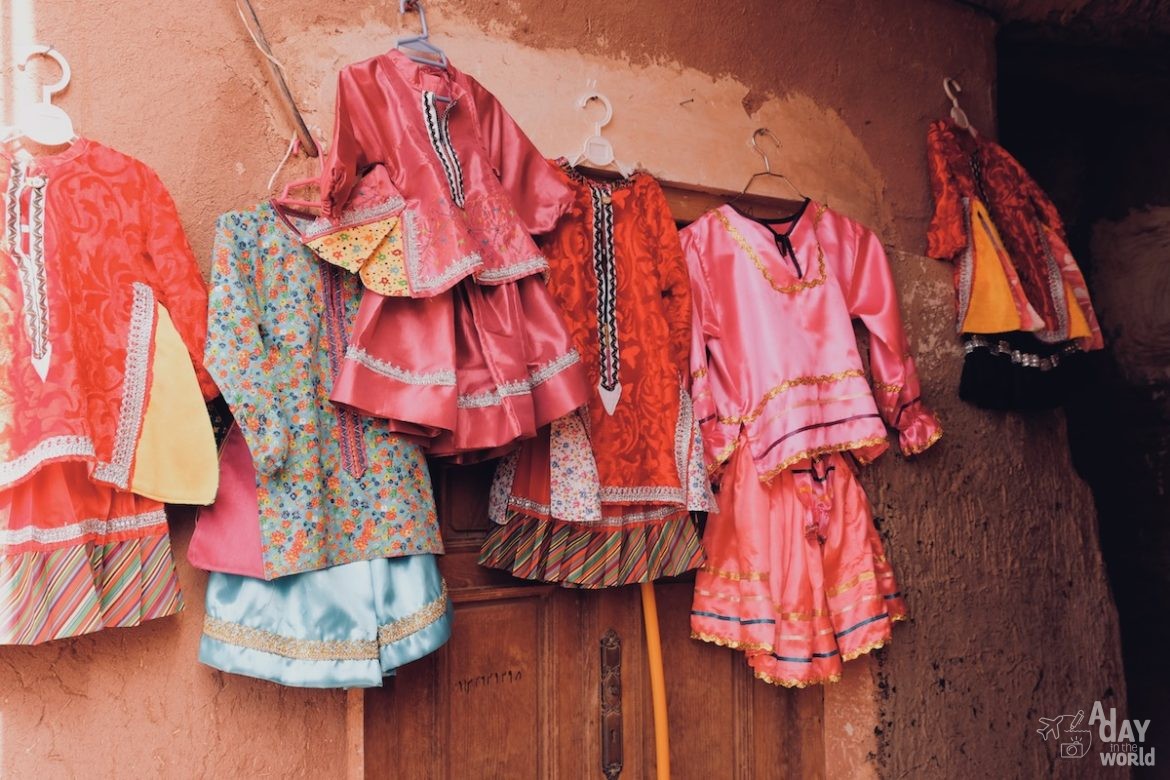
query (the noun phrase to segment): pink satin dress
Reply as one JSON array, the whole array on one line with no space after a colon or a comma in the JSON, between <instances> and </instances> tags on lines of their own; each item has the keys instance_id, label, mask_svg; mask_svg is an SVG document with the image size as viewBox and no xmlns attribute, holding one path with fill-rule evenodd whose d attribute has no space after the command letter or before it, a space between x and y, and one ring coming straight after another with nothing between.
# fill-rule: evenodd
<instances>
[{"instance_id":1,"label":"pink satin dress","mask_svg":"<svg viewBox=\"0 0 1170 780\"><path fill-rule=\"evenodd\" d=\"M691 358L695 409L701 425L708 467L718 483L719 513L709 516L703 541L709 562L697 574L691 621L693 637L744 650L756 676L777 685L800 686L838 679L842 661L882 645L906 610L862 490L844 453L866 463L888 448L886 425L898 429L901 451L908 456L925 450L942 435L937 419L922 403L917 373L903 329L892 277L881 243L871 231L824 206L809 201L791 218L762 223L723 205L681 231L690 272L695 309ZM868 329L872 385L864 370L852 326L857 317Z\"/></svg>"},{"instance_id":2,"label":"pink satin dress","mask_svg":"<svg viewBox=\"0 0 1170 780\"><path fill-rule=\"evenodd\" d=\"M367 223L372 212L354 203L365 177L385 174L386 203L395 203L401 247L401 287L391 290L367 289L354 325L350 347L330 397L335 403L390 421L399 430L420 435L430 454L470 460L493 456L587 401L584 369L560 314L539 275L549 267L530 235L548 232L572 202L572 192L489 91L461 71L417 64L396 50L345 68L339 76L334 134L321 182L326 215L338 226Z\"/></svg>"}]
</instances>

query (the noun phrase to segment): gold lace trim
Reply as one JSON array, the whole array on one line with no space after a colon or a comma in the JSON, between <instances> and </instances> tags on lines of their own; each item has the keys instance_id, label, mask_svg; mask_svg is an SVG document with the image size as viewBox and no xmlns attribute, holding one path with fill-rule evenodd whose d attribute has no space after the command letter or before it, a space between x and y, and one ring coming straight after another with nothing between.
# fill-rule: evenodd
<instances>
[{"instance_id":1,"label":"gold lace trim","mask_svg":"<svg viewBox=\"0 0 1170 780\"><path fill-rule=\"evenodd\" d=\"M777 474L802 460L831 452L853 450L868 447L887 442L886 436L878 436L837 444L831 444L805 450L784 459L781 463L759 476L760 482L768 482ZM870 461L858 458L864 462Z\"/></svg>"},{"instance_id":2,"label":"gold lace trim","mask_svg":"<svg viewBox=\"0 0 1170 780\"><path fill-rule=\"evenodd\" d=\"M876 575L874 571L865 571L846 581L826 590L826 596L831 597L839 595L855 587L862 582L870 581L875 579Z\"/></svg>"},{"instance_id":3,"label":"gold lace trim","mask_svg":"<svg viewBox=\"0 0 1170 780\"><path fill-rule=\"evenodd\" d=\"M699 379L706 376L708 372L706 368L702 368L692 372L692 377L695 379Z\"/></svg>"},{"instance_id":4,"label":"gold lace trim","mask_svg":"<svg viewBox=\"0 0 1170 780\"><path fill-rule=\"evenodd\" d=\"M752 651L773 652L772 644L760 643L740 642L736 640L730 640L717 635L700 632L692 631L690 635L692 639L699 640L732 649L747 651Z\"/></svg>"},{"instance_id":5,"label":"gold lace trim","mask_svg":"<svg viewBox=\"0 0 1170 780\"><path fill-rule=\"evenodd\" d=\"M874 381L873 384L873 389L895 394L900 394L903 389L903 385L899 384L888 384Z\"/></svg>"},{"instance_id":6,"label":"gold lace trim","mask_svg":"<svg viewBox=\"0 0 1170 780\"><path fill-rule=\"evenodd\" d=\"M729 443L715 455L714 462L707 466L708 475L713 475L730 457L735 451L739 445L739 439L737 438Z\"/></svg>"},{"instance_id":7,"label":"gold lace trim","mask_svg":"<svg viewBox=\"0 0 1170 780\"><path fill-rule=\"evenodd\" d=\"M745 416L737 417L720 417L719 422L726 424L750 424L760 417L764 412L765 406L777 396L795 387L833 383L847 378L864 377L864 372L860 369L850 369L832 374L813 376L804 376L783 381L765 393L752 412Z\"/></svg>"},{"instance_id":8,"label":"gold lace trim","mask_svg":"<svg viewBox=\"0 0 1170 780\"><path fill-rule=\"evenodd\" d=\"M702 571L724 579L735 581L763 581L767 579L769 572L763 571L757 572L753 571L743 572L736 572L718 569L705 565L700 569Z\"/></svg>"},{"instance_id":9,"label":"gold lace trim","mask_svg":"<svg viewBox=\"0 0 1170 780\"><path fill-rule=\"evenodd\" d=\"M446 612L448 601L447 585L444 581L438 598L403 619L378 627L378 640L309 640L286 636L265 630L222 620L206 614L203 630L205 636L223 643L297 660L322 661L361 661L378 660L380 647L402 639L425 628L435 622Z\"/></svg>"},{"instance_id":10,"label":"gold lace trim","mask_svg":"<svg viewBox=\"0 0 1170 780\"><path fill-rule=\"evenodd\" d=\"M939 440L943 436L943 431L940 426L927 440L927 441L918 447L912 447L905 450L903 454L906 456L910 456L919 454L929 448Z\"/></svg>"},{"instance_id":11,"label":"gold lace trim","mask_svg":"<svg viewBox=\"0 0 1170 780\"><path fill-rule=\"evenodd\" d=\"M775 291L787 294L793 294L824 284L827 275L824 251L815 231L827 207L820 204L813 218L813 235L816 242L818 273L817 278L801 280L789 285L781 285L777 283L764 263L755 250L747 240L720 210L713 212L724 228L749 257L765 279Z\"/></svg>"}]
</instances>

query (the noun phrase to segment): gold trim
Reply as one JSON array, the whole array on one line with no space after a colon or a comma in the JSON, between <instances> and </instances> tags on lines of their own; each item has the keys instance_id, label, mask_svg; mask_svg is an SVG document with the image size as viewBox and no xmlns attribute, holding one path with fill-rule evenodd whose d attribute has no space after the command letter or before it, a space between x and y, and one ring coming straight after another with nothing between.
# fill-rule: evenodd
<instances>
[{"instance_id":1,"label":"gold trim","mask_svg":"<svg viewBox=\"0 0 1170 780\"><path fill-rule=\"evenodd\" d=\"M813 376L804 376L786 380L767 391L751 413L745 416L737 417L720 417L719 422L726 424L750 424L760 417L764 412L764 407L777 396L795 387L832 383L848 378L859 378L864 377L864 372L858 368L854 368L832 374Z\"/></svg>"},{"instance_id":2,"label":"gold trim","mask_svg":"<svg viewBox=\"0 0 1170 780\"><path fill-rule=\"evenodd\" d=\"M724 228L749 257L765 279L775 291L787 294L794 294L824 284L827 274L824 250L816 234L816 228L827 207L821 204L813 218L813 236L817 246L818 275L815 279L802 280L790 285L778 285L765 264L747 240L720 210L713 212Z\"/></svg>"},{"instance_id":3,"label":"gold trim","mask_svg":"<svg viewBox=\"0 0 1170 780\"><path fill-rule=\"evenodd\" d=\"M835 597L855 587L861 583L870 581L876 579L876 572L872 571L866 571L857 575L844 583L839 584L825 590L826 597Z\"/></svg>"},{"instance_id":4,"label":"gold trim","mask_svg":"<svg viewBox=\"0 0 1170 780\"><path fill-rule=\"evenodd\" d=\"M308 640L291 637L205 615L203 635L227 644L297 660L322 661L378 661L380 647L400 640L433 624L446 612L448 603L447 585L444 580L439 597L403 619L379 626L377 640Z\"/></svg>"},{"instance_id":5,"label":"gold trim","mask_svg":"<svg viewBox=\"0 0 1170 780\"><path fill-rule=\"evenodd\" d=\"M707 467L708 475L713 474L726 462L739 446L740 441L738 437L728 443L724 448L715 455L714 462Z\"/></svg>"},{"instance_id":6,"label":"gold trim","mask_svg":"<svg viewBox=\"0 0 1170 780\"><path fill-rule=\"evenodd\" d=\"M750 571L743 573L717 569L710 566L704 565L700 570L718 577L734 581L765 581L770 572L762 571L758 572Z\"/></svg>"},{"instance_id":7,"label":"gold trim","mask_svg":"<svg viewBox=\"0 0 1170 780\"><path fill-rule=\"evenodd\" d=\"M812 685L818 685L826 683L836 683L840 681L841 677L839 673L815 679L807 680L800 680L785 678L775 678L763 672L757 671L753 669L753 673L756 678L766 683L787 688L805 688Z\"/></svg>"},{"instance_id":8,"label":"gold trim","mask_svg":"<svg viewBox=\"0 0 1170 780\"><path fill-rule=\"evenodd\" d=\"M932 446L942 437L943 433L941 425L928 439L922 446L915 448L910 448L904 451L903 455L908 457L916 455L921 453Z\"/></svg>"},{"instance_id":9,"label":"gold trim","mask_svg":"<svg viewBox=\"0 0 1170 780\"><path fill-rule=\"evenodd\" d=\"M699 379L706 376L708 372L707 368L702 368L692 372L692 379Z\"/></svg>"},{"instance_id":10,"label":"gold trim","mask_svg":"<svg viewBox=\"0 0 1170 780\"><path fill-rule=\"evenodd\" d=\"M759 476L760 482L768 482L780 472L802 460L831 452L847 451L889 442L886 436L878 436L837 444L831 444L805 450L787 458L776 466ZM870 462L868 459L862 462Z\"/></svg>"},{"instance_id":11,"label":"gold trim","mask_svg":"<svg viewBox=\"0 0 1170 780\"><path fill-rule=\"evenodd\" d=\"M443 579L439 597L422 608L402 619L389 624L379 626L378 633L378 642L383 646L390 645L422 630L439 620L447 611L449 602L447 582Z\"/></svg>"},{"instance_id":12,"label":"gold trim","mask_svg":"<svg viewBox=\"0 0 1170 780\"><path fill-rule=\"evenodd\" d=\"M773 646L765 643L758 643L740 642L736 640L731 640L717 635L700 632L691 631L690 638L737 650L750 651L773 652Z\"/></svg>"},{"instance_id":13,"label":"gold trim","mask_svg":"<svg viewBox=\"0 0 1170 780\"><path fill-rule=\"evenodd\" d=\"M874 381L873 384L873 389L895 394L900 394L904 387L900 384L888 384Z\"/></svg>"}]
</instances>

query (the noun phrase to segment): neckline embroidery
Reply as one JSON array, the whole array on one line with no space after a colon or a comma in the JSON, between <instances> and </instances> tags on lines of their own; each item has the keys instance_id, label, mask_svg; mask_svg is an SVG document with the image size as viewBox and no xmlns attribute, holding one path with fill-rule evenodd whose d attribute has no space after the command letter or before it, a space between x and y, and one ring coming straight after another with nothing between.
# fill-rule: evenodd
<instances>
[{"instance_id":1,"label":"neckline embroidery","mask_svg":"<svg viewBox=\"0 0 1170 780\"><path fill-rule=\"evenodd\" d=\"M785 294L795 294L823 284L827 276L827 272L823 247L815 230L828 207L818 203L811 228L817 249L817 274L814 278L802 279L789 285L779 284L755 249L747 239L732 223L722 208L717 209L712 212L731 237L748 256L764 278L775 291Z\"/></svg>"},{"instance_id":2,"label":"neckline embroidery","mask_svg":"<svg viewBox=\"0 0 1170 780\"><path fill-rule=\"evenodd\" d=\"M605 411L612 416L621 394L620 371L620 352L618 326L616 315L616 271L614 241L614 223L612 199L605 188L590 186L593 216L593 263L597 284L597 333L599 345L599 368L600 372L599 391Z\"/></svg>"},{"instance_id":3,"label":"neckline embroidery","mask_svg":"<svg viewBox=\"0 0 1170 780\"><path fill-rule=\"evenodd\" d=\"M453 202L462 210L465 202L464 179L459 156L451 140L449 128L449 118L456 105L457 101L454 97L442 112L435 106L438 96L434 91L424 90L422 97L422 108L424 120L431 145L442 167Z\"/></svg>"}]
</instances>

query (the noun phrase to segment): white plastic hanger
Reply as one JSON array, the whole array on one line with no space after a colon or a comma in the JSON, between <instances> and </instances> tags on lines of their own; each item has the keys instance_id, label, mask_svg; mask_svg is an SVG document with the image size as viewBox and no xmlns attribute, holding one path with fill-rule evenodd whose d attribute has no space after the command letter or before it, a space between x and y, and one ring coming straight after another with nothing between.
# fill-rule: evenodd
<instances>
[{"instance_id":1,"label":"white plastic hanger","mask_svg":"<svg viewBox=\"0 0 1170 780\"><path fill-rule=\"evenodd\" d=\"M45 56L55 61L62 71L62 76L56 83L43 85L41 102L23 105L19 108L15 129L17 134L44 146L56 146L77 140L72 121L62 108L52 103L53 96L63 91L71 81L71 68L63 55L51 46L38 44L29 46L18 52L15 62L17 68L22 71L34 56Z\"/></svg>"},{"instance_id":2,"label":"white plastic hanger","mask_svg":"<svg viewBox=\"0 0 1170 780\"><path fill-rule=\"evenodd\" d=\"M954 79L950 77L944 77L943 84L945 93L952 103L952 107L950 111L950 116L957 126L965 130L973 136L977 135L976 130L972 127L966 114L959 104L958 95L962 93L962 89L959 83Z\"/></svg>"},{"instance_id":3,"label":"white plastic hanger","mask_svg":"<svg viewBox=\"0 0 1170 780\"><path fill-rule=\"evenodd\" d=\"M614 150L610 141L602 135L602 128L612 120L613 113L612 104L606 95L595 90L596 80L591 80L587 84L588 91L582 94L576 102L578 108L584 110L590 102L596 100L600 102L604 108L604 114L594 125L593 135L585 139L580 152L569 163L573 166L586 162L595 167L602 168L608 166L616 168L621 175L627 178L635 172L636 166L615 160Z\"/></svg>"},{"instance_id":4,"label":"white plastic hanger","mask_svg":"<svg viewBox=\"0 0 1170 780\"><path fill-rule=\"evenodd\" d=\"M395 47L406 53L407 57L413 61L421 64L447 68L448 60L445 54L440 48L429 42L429 32L424 9L420 0L399 0L399 8L400 16L410 10L416 10L419 14L421 25L421 33L416 36L410 36L397 39ZM436 97L444 102L449 102L449 99L438 96Z\"/></svg>"}]
</instances>

